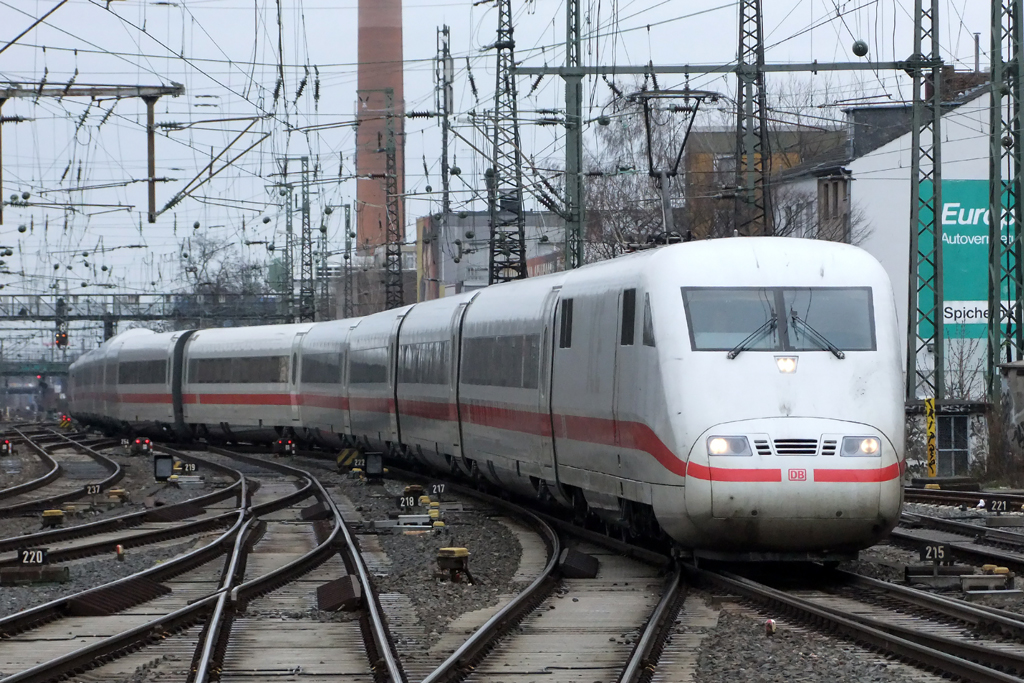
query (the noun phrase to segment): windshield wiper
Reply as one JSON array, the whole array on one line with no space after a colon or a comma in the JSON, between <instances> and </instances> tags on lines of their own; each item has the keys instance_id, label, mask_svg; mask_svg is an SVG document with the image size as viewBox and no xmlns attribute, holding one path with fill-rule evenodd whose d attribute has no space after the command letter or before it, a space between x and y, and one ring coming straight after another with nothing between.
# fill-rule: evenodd
<instances>
[{"instance_id":1,"label":"windshield wiper","mask_svg":"<svg viewBox=\"0 0 1024 683\"><path fill-rule=\"evenodd\" d=\"M844 359L846 354L803 319L799 317L795 310L791 310L791 319L793 323L801 326L807 334L825 350L830 351L838 359Z\"/></svg>"},{"instance_id":2,"label":"windshield wiper","mask_svg":"<svg viewBox=\"0 0 1024 683\"><path fill-rule=\"evenodd\" d=\"M778 321L777 315L774 315L727 353L727 359L734 359L743 351L749 348L767 334L775 331Z\"/></svg>"}]
</instances>

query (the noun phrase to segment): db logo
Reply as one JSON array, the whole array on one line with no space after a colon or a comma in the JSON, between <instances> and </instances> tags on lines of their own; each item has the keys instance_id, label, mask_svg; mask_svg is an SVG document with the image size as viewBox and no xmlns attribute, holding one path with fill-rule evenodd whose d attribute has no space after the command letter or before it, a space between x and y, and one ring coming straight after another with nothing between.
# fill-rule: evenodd
<instances>
[{"instance_id":1,"label":"db logo","mask_svg":"<svg viewBox=\"0 0 1024 683\"><path fill-rule=\"evenodd\" d=\"M807 473L805 469L790 469L788 472L788 477L790 481L807 481Z\"/></svg>"}]
</instances>

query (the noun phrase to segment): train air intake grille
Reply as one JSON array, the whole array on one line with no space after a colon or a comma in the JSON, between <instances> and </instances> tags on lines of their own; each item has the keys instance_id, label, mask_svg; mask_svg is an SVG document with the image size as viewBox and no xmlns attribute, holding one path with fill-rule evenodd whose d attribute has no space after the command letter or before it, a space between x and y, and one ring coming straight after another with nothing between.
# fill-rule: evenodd
<instances>
[{"instance_id":1,"label":"train air intake grille","mask_svg":"<svg viewBox=\"0 0 1024 683\"><path fill-rule=\"evenodd\" d=\"M754 442L756 451L760 455L765 456L769 456L772 454L770 445L767 440L755 440Z\"/></svg>"},{"instance_id":2,"label":"train air intake grille","mask_svg":"<svg viewBox=\"0 0 1024 683\"><path fill-rule=\"evenodd\" d=\"M816 454L818 443L816 439L776 439L774 442L775 450L778 455L807 455L812 456Z\"/></svg>"},{"instance_id":3,"label":"train air intake grille","mask_svg":"<svg viewBox=\"0 0 1024 683\"><path fill-rule=\"evenodd\" d=\"M836 451L837 443L835 440L824 440L822 447L822 456L830 456L834 455Z\"/></svg>"}]
</instances>

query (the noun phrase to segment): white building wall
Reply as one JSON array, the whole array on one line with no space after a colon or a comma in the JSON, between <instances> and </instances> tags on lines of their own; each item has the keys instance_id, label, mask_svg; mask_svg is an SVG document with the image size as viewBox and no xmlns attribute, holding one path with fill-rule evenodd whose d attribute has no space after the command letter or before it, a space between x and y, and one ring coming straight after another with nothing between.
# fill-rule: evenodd
<instances>
[{"instance_id":1,"label":"white building wall","mask_svg":"<svg viewBox=\"0 0 1024 683\"><path fill-rule=\"evenodd\" d=\"M852 198L854 212L860 211L866 220L868 233L859 245L880 260L892 281L901 328L906 331L909 299L910 193L911 137L909 133L850 163L853 181ZM943 115L942 124L942 176L944 180L988 180L988 165L989 95L985 94Z\"/></svg>"}]
</instances>

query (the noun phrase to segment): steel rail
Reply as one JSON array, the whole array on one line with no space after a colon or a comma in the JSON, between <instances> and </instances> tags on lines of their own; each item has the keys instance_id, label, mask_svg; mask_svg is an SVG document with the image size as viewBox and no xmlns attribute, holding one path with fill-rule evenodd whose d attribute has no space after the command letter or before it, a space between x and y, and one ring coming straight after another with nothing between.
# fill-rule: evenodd
<instances>
[{"instance_id":1,"label":"steel rail","mask_svg":"<svg viewBox=\"0 0 1024 683\"><path fill-rule=\"evenodd\" d=\"M295 577L310 571L337 552L337 539L341 536L350 561L358 576L365 599L364 603L372 626L371 632L378 654L382 658L388 680L392 683L404 683L405 677L391 646L391 638L376 598L375 590L358 549L336 504L321 483L308 472L292 466L262 460L224 449L209 447L210 451L249 463L306 479L316 490L313 496L330 508L334 521L334 526L329 536L313 549L287 564L259 577L230 588L230 599L232 606L243 606L255 597L270 591ZM206 683L213 668L217 642L225 636L225 629L230 629L230 624L224 622L231 614L223 608L217 615L217 622L211 620L193 680L199 683Z\"/></svg>"},{"instance_id":2,"label":"steel rail","mask_svg":"<svg viewBox=\"0 0 1024 683\"><path fill-rule=\"evenodd\" d=\"M19 430L14 430L19 434L22 442L34 451L39 459L45 464L50 466L50 470L40 477L21 484L0 490L0 500L10 498L42 487L56 479L61 475L62 469L61 465L43 448Z\"/></svg>"},{"instance_id":3,"label":"steel rail","mask_svg":"<svg viewBox=\"0 0 1024 683\"><path fill-rule=\"evenodd\" d=\"M503 635L537 607L550 592L556 582L556 571L561 548L561 540L557 532L543 519L533 512L508 501L450 482L452 490L513 512L522 517L544 537L549 553L548 562L540 574L522 591L514 597L475 631L439 666L424 679L421 683L439 683L461 679ZM388 468L404 477L423 479L421 475Z\"/></svg>"},{"instance_id":4,"label":"steel rail","mask_svg":"<svg viewBox=\"0 0 1024 683\"><path fill-rule=\"evenodd\" d=\"M682 571L677 569L668 582L661 598L645 627L644 631L619 679L619 683L639 683L646 672L649 677L657 665L651 659L657 645L663 644L667 635L667 629L671 627L671 615L676 611L672 608L685 598Z\"/></svg>"},{"instance_id":5,"label":"steel rail","mask_svg":"<svg viewBox=\"0 0 1024 683\"><path fill-rule=\"evenodd\" d=\"M963 521L920 514L903 512L901 516L901 523L911 526L920 525L938 530L950 532L972 537L984 536L986 540L1016 545L1024 547L1024 533L1003 528L984 526Z\"/></svg>"},{"instance_id":6,"label":"steel rail","mask_svg":"<svg viewBox=\"0 0 1024 683\"><path fill-rule=\"evenodd\" d=\"M205 459L194 457L192 459L235 479L230 485L207 494L172 504L130 513L83 524L0 539L0 552L64 541L114 531L127 530L145 523L167 521L195 516L195 511L206 506L234 496L242 503L241 484L243 477L240 472ZM120 541L113 541L116 545Z\"/></svg>"},{"instance_id":7,"label":"steel rail","mask_svg":"<svg viewBox=\"0 0 1024 683\"><path fill-rule=\"evenodd\" d=\"M834 570L852 585L881 591L888 595L915 606L931 610L982 629L995 630L1019 638L1024 638L1024 615L1002 609L969 603L963 600L911 588L842 570Z\"/></svg>"},{"instance_id":8,"label":"steel rail","mask_svg":"<svg viewBox=\"0 0 1024 683\"><path fill-rule=\"evenodd\" d=\"M743 578L705 570L687 569L697 577L738 593L758 602L771 604L788 610L800 618L824 625L844 636L877 649L976 683L1020 683L1023 679L950 653L955 652L983 655L990 661L996 660L1018 667L1022 660L1006 653L947 638L916 632L914 641L906 637L910 630L879 621L842 612Z\"/></svg>"},{"instance_id":9,"label":"steel rail","mask_svg":"<svg viewBox=\"0 0 1024 683\"><path fill-rule=\"evenodd\" d=\"M83 648L66 654L3 679L4 683L44 683L67 676L76 672L89 669L98 660L116 656L121 653L136 649L151 640L160 640L171 634L195 623L211 610L220 596L216 594L201 599L172 613L158 617L146 623L110 637L103 639Z\"/></svg>"},{"instance_id":10,"label":"steel rail","mask_svg":"<svg viewBox=\"0 0 1024 683\"><path fill-rule=\"evenodd\" d=\"M975 505L982 500L999 500L1024 506L1024 494L1018 493L1003 493L991 491L958 491L935 489L925 489L910 487L904 489L905 498L911 502L931 503L948 505L971 504Z\"/></svg>"},{"instance_id":11,"label":"steel rail","mask_svg":"<svg viewBox=\"0 0 1024 683\"><path fill-rule=\"evenodd\" d=\"M44 509L82 498L89 494L85 485L75 490L46 497L39 498L8 506L0 507L0 517L9 517L32 511ZM93 485L99 485L101 492L121 480L124 475L122 467L116 462L91 447L75 441L62 434L56 434L65 440L70 447L83 451L99 464L110 472L109 476ZM58 443L54 446L62 446L64 443Z\"/></svg>"},{"instance_id":12,"label":"steel rail","mask_svg":"<svg viewBox=\"0 0 1024 683\"><path fill-rule=\"evenodd\" d=\"M223 546L240 530L240 526L247 517L247 509L240 508L230 514L237 516L235 523L221 535L206 545L132 575L30 608L0 619L0 638L14 635L68 615L74 611L76 606L101 602L107 595L131 595L137 585L156 583L172 578L208 562L224 552ZM242 499L245 499L246 480L242 478Z\"/></svg>"},{"instance_id":13,"label":"steel rail","mask_svg":"<svg viewBox=\"0 0 1024 683\"><path fill-rule=\"evenodd\" d=\"M1018 571L1024 571L1024 552L1017 552L1004 550L997 547L978 544L971 542L944 541L952 550L954 554L984 564L994 563L1013 568ZM901 529L897 528L890 533L890 539L896 542L918 546L924 543L933 541L916 535L912 530ZM979 532L984 530L979 527Z\"/></svg>"},{"instance_id":14,"label":"steel rail","mask_svg":"<svg viewBox=\"0 0 1024 683\"><path fill-rule=\"evenodd\" d=\"M215 650L224 628L225 615L231 590L234 583L238 578L241 554L244 547L245 532L254 519L250 518L245 523L241 532L236 536L234 546L223 576L217 602L206 627L198 664L195 669L195 675L189 680L206 682L210 675Z\"/></svg>"},{"instance_id":15,"label":"steel rail","mask_svg":"<svg viewBox=\"0 0 1024 683\"><path fill-rule=\"evenodd\" d=\"M211 530L230 525L235 512L231 511L165 528L129 534L116 538L75 545L66 548L50 549L47 554L51 562L65 562L115 551L118 544L125 549L136 548L184 537L197 535ZM20 564L19 557L0 559L0 567L10 567Z\"/></svg>"}]
</instances>

